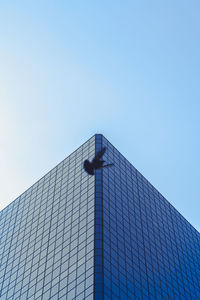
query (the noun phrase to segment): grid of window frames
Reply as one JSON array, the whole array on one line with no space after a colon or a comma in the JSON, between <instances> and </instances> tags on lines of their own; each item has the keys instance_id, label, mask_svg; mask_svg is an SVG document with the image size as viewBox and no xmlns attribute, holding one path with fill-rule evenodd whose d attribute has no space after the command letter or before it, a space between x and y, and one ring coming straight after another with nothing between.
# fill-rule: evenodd
<instances>
[{"instance_id":1,"label":"grid of window frames","mask_svg":"<svg viewBox=\"0 0 200 300\"><path fill-rule=\"evenodd\" d=\"M83 171L82 164L85 159L92 159L95 152L95 135L57 166L3 210L0 212L0 234L1 238L0 249L0 262L1 266L0 275L0 299L5 300L30 299L28 300L71 299L81 300L86 299L93 299L94 267L94 221L95 177L89 176Z\"/></svg>"},{"instance_id":2,"label":"grid of window frames","mask_svg":"<svg viewBox=\"0 0 200 300\"><path fill-rule=\"evenodd\" d=\"M94 240L94 299L97 300L103 300L104 291L103 286L104 288L103 279L103 204L102 183L102 170L96 170L95 175L95 225L94 223L95 228L94 233L95 231ZM95 153L97 154L102 148L102 135L98 134L96 136L96 149Z\"/></svg>"},{"instance_id":3,"label":"grid of window frames","mask_svg":"<svg viewBox=\"0 0 200 300\"><path fill-rule=\"evenodd\" d=\"M113 162L115 167L103 169L103 228L104 284L104 299L177 299L200 299L200 270L199 266L200 252L200 235L184 218L121 154L103 137L103 146L107 146L107 150L104 156L105 162Z\"/></svg>"}]
</instances>

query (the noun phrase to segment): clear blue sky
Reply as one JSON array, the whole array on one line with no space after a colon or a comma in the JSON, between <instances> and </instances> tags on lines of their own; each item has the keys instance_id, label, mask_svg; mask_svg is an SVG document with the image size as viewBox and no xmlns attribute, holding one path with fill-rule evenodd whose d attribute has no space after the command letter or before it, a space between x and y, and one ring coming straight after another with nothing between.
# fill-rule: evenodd
<instances>
[{"instance_id":1,"label":"clear blue sky","mask_svg":"<svg viewBox=\"0 0 200 300\"><path fill-rule=\"evenodd\" d=\"M42 1L22 1L1 1L0 6L0 156L1 208L6 206L26 189L95 133L102 133L196 228L200 231L200 198L199 194L200 178L200 83L200 1L143 1Z\"/></svg>"}]
</instances>

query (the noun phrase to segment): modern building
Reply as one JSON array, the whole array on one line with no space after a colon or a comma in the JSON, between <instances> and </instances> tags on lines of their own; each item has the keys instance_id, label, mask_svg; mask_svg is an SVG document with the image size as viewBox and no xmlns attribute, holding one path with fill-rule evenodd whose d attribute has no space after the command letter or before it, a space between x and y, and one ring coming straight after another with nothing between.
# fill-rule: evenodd
<instances>
[{"instance_id":1,"label":"modern building","mask_svg":"<svg viewBox=\"0 0 200 300\"><path fill-rule=\"evenodd\" d=\"M74 299L78 300L105 299L200 299L200 235L193 227L109 142L103 135L96 134L4 209L0 212L0 228L1 232L0 253L0 300L49 300ZM94 176L88 175L83 168L83 161L87 159L91 160L104 145L107 149L103 157L106 162L114 163L113 167L97 170Z\"/></svg>"}]
</instances>

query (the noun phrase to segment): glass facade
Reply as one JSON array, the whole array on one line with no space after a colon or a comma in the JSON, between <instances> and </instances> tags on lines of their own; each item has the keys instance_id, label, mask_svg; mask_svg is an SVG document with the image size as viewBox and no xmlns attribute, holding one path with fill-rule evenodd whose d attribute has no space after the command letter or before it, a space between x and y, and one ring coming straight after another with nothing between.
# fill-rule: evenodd
<instances>
[{"instance_id":1,"label":"glass facade","mask_svg":"<svg viewBox=\"0 0 200 300\"><path fill-rule=\"evenodd\" d=\"M200 235L177 211L106 139L103 135L97 134L90 139L3 210L0 213L0 300L25 300L74 299L83 300L96 299L200 299ZM87 159L92 160L95 154L105 146L107 149L102 159L109 163L114 163L114 166L96 171L95 177L88 175L83 169L83 161Z\"/></svg>"},{"instance_id":2,"label":"glass facade","mask_svg":"<svg viewBox=\"0 0 200 300\"><path fill-rule=\"evenodd\" d=\"M200 299L200 234L187 221L114 147L102 136L102 145L107 147L104 159L109 162L114 162L114 167L103 169L103 250L104 270L103 274L104 278L104 299L188 299Z\"/></svg>"},{"instance_id":3,"label":"glass facade","mask_svg":"<svg viewBox=\"0 0 200 300\"><path fill-rule=\"evenodd\" d=\"M93 277L94 271L94 215L95 193L95 176L89 176L83 171L82 164L83 160L94 157L95 151L95 136L94 136L25 192L2 211L0 215L0 234L1 238L0 247L0 300L15 300L20 299L24 300L41 299L47 300L52 299L93 299L94 283Z\"/></svg>"}]
</instances>

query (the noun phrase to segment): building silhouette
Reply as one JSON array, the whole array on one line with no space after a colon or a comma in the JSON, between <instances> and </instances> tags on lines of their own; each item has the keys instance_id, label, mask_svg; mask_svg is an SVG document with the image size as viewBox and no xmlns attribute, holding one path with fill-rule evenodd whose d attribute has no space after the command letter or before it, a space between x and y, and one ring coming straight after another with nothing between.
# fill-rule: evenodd
<instances>
[{"instance_id":1,"label":"building silhouette","mask_svg":"<svg viewBox=\"0 0 200 300\"><path fill-rule=\"evenodd\" d=\"M74 299L78 300L105 299L200 299L200 235L194 228L112 145L103 135L96 134L0 212L0 300L25 300ZM83 162L87 159L91 160L103 147L107 149L103 157L106 162L115 163L112 167L95 171L95 176L89 175L83 170Z\"/></svg>"}]
</instances>

